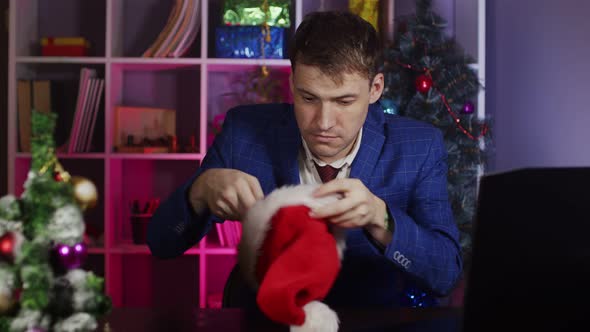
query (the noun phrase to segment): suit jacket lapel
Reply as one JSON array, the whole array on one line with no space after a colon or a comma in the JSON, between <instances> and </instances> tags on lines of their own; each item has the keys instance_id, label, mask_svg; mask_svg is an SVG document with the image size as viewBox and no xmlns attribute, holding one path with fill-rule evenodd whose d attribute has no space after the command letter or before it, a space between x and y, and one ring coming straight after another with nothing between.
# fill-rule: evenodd
<instances>
[{"instance_id":1,"label":"suit jacket lapel","mask_svg":"<svg viewBox=\"0 0 590 332\"><path fill-rule=\"evenodd\" d=\"M275 177L277 186L300 184L300 180L298 164L298 155L301 144L301 136L294 115L292 105L286 113L280 124L276 128L275 141L277 145L275 149L279 151L278 156L279 159L277 164L279 168L275 170Z\"/></svg>"},{"instance_id":2,"label":"suit jacket lapel","mask_svg":"<svg viewBox=\"0 0 590 332\"><path fill-rule=\"evenodd\" d=\"M359 178L368 188L370 177L379 159L385 138L383 131L384 116L382 108L380 107L378 103L370 104L368 115L363 128L363 133L361 141L361 145L355 158L351 166L350 178Z\"/></svg>"}]
</instances>

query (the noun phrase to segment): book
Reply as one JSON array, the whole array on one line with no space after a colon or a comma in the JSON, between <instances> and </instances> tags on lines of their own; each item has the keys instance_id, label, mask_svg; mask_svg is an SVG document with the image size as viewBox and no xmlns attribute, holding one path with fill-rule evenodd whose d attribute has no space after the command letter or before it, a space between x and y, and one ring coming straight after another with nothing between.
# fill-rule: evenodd
<instances>
[{"instance_id":1,"label":"book","mask_svg":"<svg viewBox=\"0 0 590 332\"><path fill-rule=\"evenodd\" d=\"M80 139L76 143L74 150L76 152L84 152L84 147L86 143L86 139L90 123L90 120L92 109L93 108L98 91L98 78L91 78L89 84L89 91L88 98L85 104L84 109L82 113L82 118L80 128Z\"/></svg>"},{"instance_id":2,"label":"book","mask_svg":"<svg viewBox=\"0 0 590 332\"><path fill-rule=\"evenodd\" d=\"M27 80L19 80L17 84L17 105L18 117L19 135L20 151L25 152L31 152L31 124L32 102L31 92L32 93L31 81Z\"/></svg>"},{"instance_id":3,"label":"book","mask_svg":"<svg viewBox=\"0 0 590 332\"><path fill-rule=\"evenodd\" d=\"M156 53L165 39L169 36L171 31L175 30L175 26L177 26L182 18L182 15L185 4L185 0L176 0L175 4L163 29L158 36L152 45L144 52L143 57L154 57Z\"/></svg>"},{"instance_id":4,"label":"book","mask_svg":"<svg viewBox=\"0 0 590 332\"><path fill-rule=\"evenodd\" d=\"M97 114L99 111L102 99L102 95L104 90L104 79L100 79L99 82L98 91L98 95L92 111L92 116L88 133L88 137L86 145L84 149L84 151L88 152L90 151L92 147L91 143L94 135L95 123L96 125Z\"/></svg>"},{"instance_id":5,"label":"book","mask_svg":"<svg viewBox=\"0 0 590 332\"><path fill-rule=\"evenodd\" d=\"M176 47L167 52L167 56L176 58L182 56L187 53L189 49L197 37L200 26L200 2L193 0L194 4L188 27L189 30L182 35L182 37Z\"/></svg>"},{"instance_id":6,"label":"book","mask_svg":"<svg viewBox=\"0 0 590 332\"><path fill-rule=\"evenodd\" d=\"M46 113L50 113L52 110L51 94L50 87L50 80L35 80L32 82L33 88L33 109L40 112Z\"/></svg>"},{"instance_id":7,"label":"book","mask_svg":"<svg viewBox=\"0 0 590 332\"><path fill-rule=\"evenodd\" d=\"M96 77L96 70L88 68L82 68L80 72L80 82L78 92L78 96L76 104L76 109L71 129L70 134L69 140L67 146L67 153L74 153L77 142L79 138L80 130L82 119L83 114L88 98L90 90L90 79Z\"/></svg>"}]
</instances>

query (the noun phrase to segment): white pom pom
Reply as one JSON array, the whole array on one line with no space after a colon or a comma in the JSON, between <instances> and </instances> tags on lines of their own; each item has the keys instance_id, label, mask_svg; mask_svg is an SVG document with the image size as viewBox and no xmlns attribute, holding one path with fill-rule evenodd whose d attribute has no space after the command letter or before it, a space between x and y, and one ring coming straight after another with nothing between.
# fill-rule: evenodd
<instances>
[{"instance_id":1,"label":"white pom pom","mask_svg":"<svg viewBox=\"0 0 590 332\"><path fill-rule=\"evenodd\" d=\"M317 301L313 301L306 304L303 308L306 317L304 324L300 326L290 326L290 332L334 332L338 331L339 321L337 314L324 303Z\"/></svg>"}]
</instances>

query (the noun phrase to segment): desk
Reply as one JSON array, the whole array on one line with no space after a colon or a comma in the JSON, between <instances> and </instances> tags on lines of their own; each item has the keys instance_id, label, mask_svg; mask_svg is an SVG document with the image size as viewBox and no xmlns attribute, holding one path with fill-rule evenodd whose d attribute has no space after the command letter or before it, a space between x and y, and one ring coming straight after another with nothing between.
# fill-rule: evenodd
<instances>
[{"instance_id":1,"label":"desk","mask_svg":"<svg viewBox=\"0 0 590 332\"><path fill-rule=\"evenodd\" d=\"M162 308L114 308L112 312L100 322L98 331L125 332L141 331L151 332L162 331L187 332L191 331L218 332L226 332L255 331L259 332L274 331L288 331L287 327L273 323L258 313L236 309L199 309L178 311ZM382 309L368 310L348 309L336 310L339 314L341 321L339 332L348 332L359 331L366 332L389 331L412 332L459 332L461 325L462 310L458 308L401 308L388 310Z\"/></svg>"}]
</instances>

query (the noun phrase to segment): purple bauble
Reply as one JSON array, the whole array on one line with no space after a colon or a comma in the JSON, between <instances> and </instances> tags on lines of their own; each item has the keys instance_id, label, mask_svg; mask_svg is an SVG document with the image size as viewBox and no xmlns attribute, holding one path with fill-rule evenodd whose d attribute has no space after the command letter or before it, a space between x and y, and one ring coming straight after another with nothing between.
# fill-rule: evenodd
<instances>
[{"instance_id":1,"label":"purple bauble","mask_svg":"<svg viewBox=\"0 0 590 332\"><path fill-rule=\"evenodd\" d=\"M63 267L67 269L69 269L73 268L74 262L74 253L71 247L65 244L58 244L54 247L57 253L59 264Z\"/></svg>"},{"instance_id":2,"label":"purple bauble","mask_svg":"<svg viewBox=\"0 0 590 332\"><path fill-rule=\"evenodd\" d=\"M463 105L462 112L462 113L467 114L471 114L474 112L475 108L474 104L470 101L468 101Z\"/></svg>"},{"instance_id":3,"label":"purple bauble","mask_svg":"<svg viewBox=\"0 0 590 332\"><path fill-rule=\"evenodd\" d=\"M61 266L67 269L72 269L80 267L84 261L87 253L87 247L82 243L78 243L73 246L69 246L64 244L59 244L54 247L57 253Z\"/></svg>"},{"instance_id":4,"label":"purple bauble","mask_svg":"<svg viewBox=\"0 0 590 332\"><path fill-rule=\"evenodd\" d=\"M76 267L78 267L82 265L86 257L87 253L87 248L85 244L81 242L76 244L72 247L74 252L73 254L75 259L75 263Z\"/></svg>"}]
</instances>

